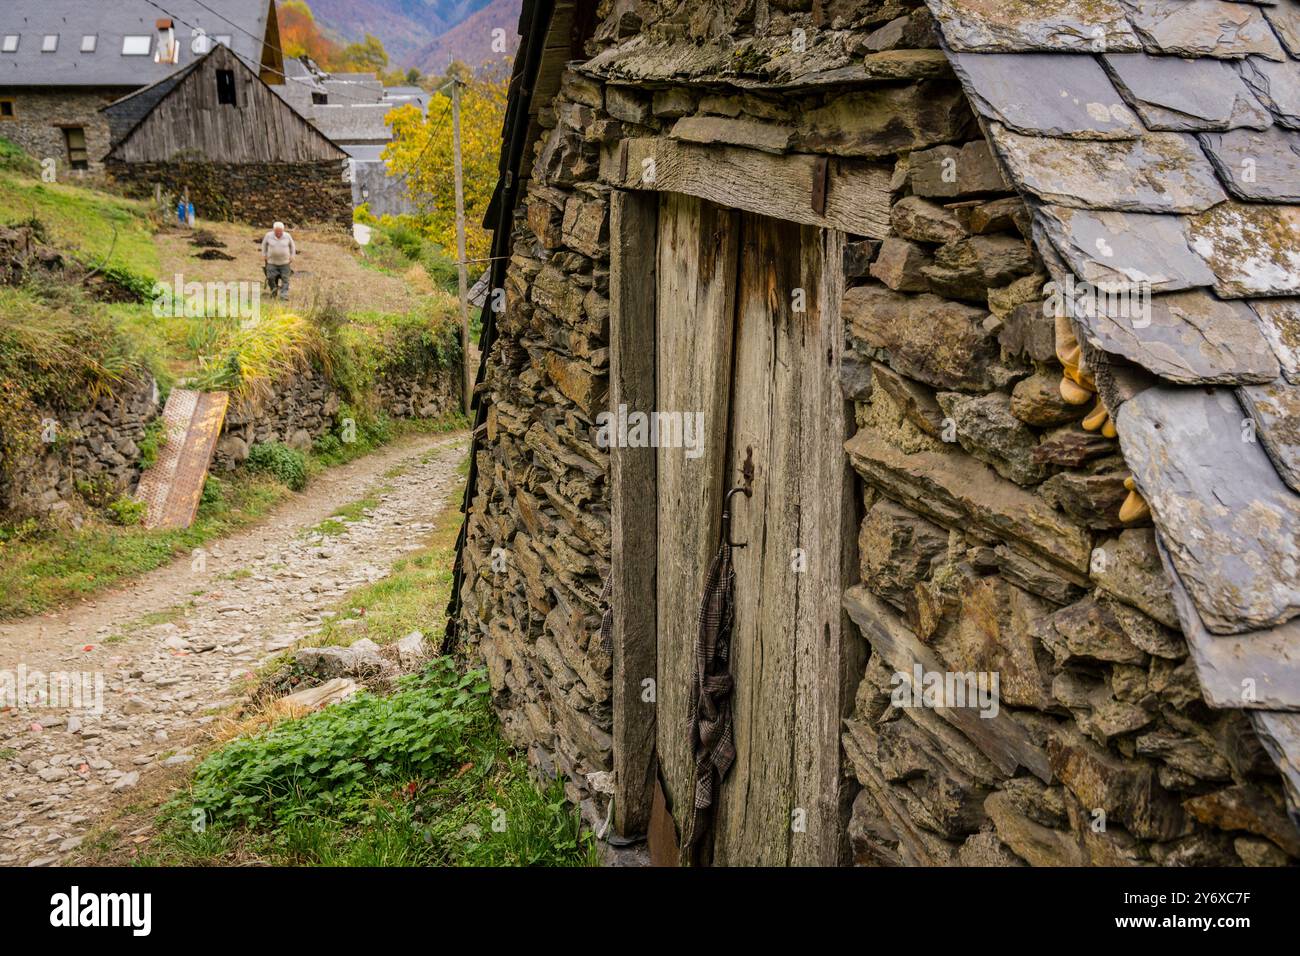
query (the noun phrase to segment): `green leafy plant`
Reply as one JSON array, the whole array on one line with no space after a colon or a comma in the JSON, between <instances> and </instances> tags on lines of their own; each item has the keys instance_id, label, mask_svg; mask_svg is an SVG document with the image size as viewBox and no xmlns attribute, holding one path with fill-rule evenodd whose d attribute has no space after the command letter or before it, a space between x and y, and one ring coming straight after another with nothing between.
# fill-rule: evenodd
<instances>
[{"instance_id":1,"label":"green leafy plant","mask_svg":"<svg viewBox=\"0 0 1300 956\"><path fill-rule=\"evenodd\" d=\"M358 816L371 789L384 784L404 784L446 772L467 753L465 737L490 722L487 700L488 685L481 670L459 675L451 658L435 659L423 673L399 680L399 690L385 698L364 692L320 712L278 724L258 736L238 738L207 758L196 771L192 796L194 805L218 823L286 822L326 812L342 820Z\"/></svg>"},{"instance_id":2,"label":"green leafy plant","mask_svg":"<svg viewBox=\"0 0 1300 956\"><path fill-rule=\"evenodd\" d=\"M302 453L279 442L255 444L251 447L245 465L250 471L267 473L292 490L298 491L305 487L307 480L307 462Z\"/></svg>"},{"instance_id":3,"label":"green leafy plant","mask_svg":"<svg viewBox=\"0 0 1300 956\"><path fill-rule=\"evenodd\" d=\"M139 524L143 519L147 510L147 504L123 495L110 503L107 509L114 523L124 526L131 526Z\"/></svg>"},{"instance_id":4,"label":"green leafy plant","mask_svg":"<svg viewBox=\"0 0 1300 956\"><path fill-rule=\"evenodd\" d=\"M148 469L156 462L158 452L165 438L165 431L163 421L160 417L152 420L145 427L144 433L137 445L140 452L139 462L142 469Z\"/></svg>"}]
</instances>

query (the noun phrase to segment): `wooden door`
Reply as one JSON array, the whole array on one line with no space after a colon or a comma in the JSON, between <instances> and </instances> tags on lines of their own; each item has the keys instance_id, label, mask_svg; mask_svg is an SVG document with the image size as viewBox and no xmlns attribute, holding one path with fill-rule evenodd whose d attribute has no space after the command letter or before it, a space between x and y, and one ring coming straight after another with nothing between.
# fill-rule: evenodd
<instances>
[{"instance_id":1,"label":"wooden door","mask_svg":"<svg viewBox=\"0 0 1300 956\"><path fill-rule=\"evenodd\" d=\"M843 835L839 735L850 674L862 663L856 640L844 624L839 602L854 558L856 512L845 453L846 405L840 391L839 266L843 243L840 234L724 209L673 194L661 199L657 272L657 398L660 410L704 409L708 443L703 455L691 462L675 449L658 450L658 753L660 773L680 833L684 827L692 782L687 711L696 616L707 568L717 549L723 495L740 481L745 462L752 468L752 498L733 498L733 538L749 545L735 552L736 622L731 658L735 689L732 700L737 758L716 802L711 857L715 865L834 864L841 859Z\"/></svg>"}]
</instances>

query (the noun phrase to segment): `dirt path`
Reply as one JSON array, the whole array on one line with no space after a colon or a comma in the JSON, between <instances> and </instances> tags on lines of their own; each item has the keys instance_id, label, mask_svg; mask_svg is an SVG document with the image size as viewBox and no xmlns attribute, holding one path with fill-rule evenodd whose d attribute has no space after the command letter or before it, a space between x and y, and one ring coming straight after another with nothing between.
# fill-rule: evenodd
<instances>
[{"instance_id":1,"label":"dirt path","mask_svg":"<svg viewBox=\"0 0 1300 956\"><path fill-rule=\"evenodd\" d=\"M0 681L26 674L29 688L36 673L64 672L91 691L81 707L30 706L0 712L0 864L49 864L72 852L103 810L137 785L152 768L177 766L193 759L186 746L218 712L238 700L234 686L262 661L317 630L329 608L355 587L383 578L402 552L419 549L455 482L468 442L463 434L409 438L319 476L304 494L289 501L259 526L212 544L199 568L191 558L180 559L114 592L63 610L0 626ZM337 509L366 497L379 485L378 504L340 534L324 537L310 530ZM93 689L102 678L102 695Z\"/></svg>"},{"instance_id":2,"label":"dirt path","mask_svg":"<svg viewBox=\"0 0 1300 956\"><path fill-rule=\"evenodd\" d=\"M291 284L291 303L309 303L328 297L345 310L359 309L403 313L413 308L421 295L433 292L432 282L418 269L413 283L362 265L351 238L327 231L293 230L298 252ZM193 233L178 226L162 231L154 238L159 257L159 276L182 275L185 281L214 282L247 281L262 283L264 279L259 244L270 224L260 227L218 222L202 222L199 228L216 236L225 246L208 251L231 259L199 259L205 250L190 243Z\"/></svg>"}]
</instances>

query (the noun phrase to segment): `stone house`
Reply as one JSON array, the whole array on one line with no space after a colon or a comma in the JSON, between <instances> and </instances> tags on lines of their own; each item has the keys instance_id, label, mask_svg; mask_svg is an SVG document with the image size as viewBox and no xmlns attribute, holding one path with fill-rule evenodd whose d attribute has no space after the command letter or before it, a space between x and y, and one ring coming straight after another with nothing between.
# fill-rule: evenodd
<instances>
[{"instance_id":1,"label":"stone house","mask_svg":"<svg viewBox=\"0 0 1300 956\"><path fill-rule=\"evenodd\" d=\"M403 180L390 176L382 156L384 149L393 139L393 133L385 118L394 108L410 104L425 112L430 94L418 87L404 86L388 87L373 73L332 73L322 70L307 57L289 61L286 82L273 90L348 154L354 206L366 203L374 215L395 215L412 213L414 209Z\"/></svg>"},{"instance_id":2,"label":"stone house","mask_svg":"<svg viewBox=\"0 0 1300 956\"><path fill-rule=\"evenodd\" d=\"M219 6L194 0L167 0L168 17L144 0L120 0L108 6L75 0L7 0L0 8L0 136L17 144L39 159L54 159L57 178L99 171L113 140L103 107L137 90L159 84L193 63L215 45L223 44L259 71L266 83L281 83L284 69L274 0L224 0Z\"/></svg>"},{"instance_id":3,"label":"stone house","mask_svg":"<svg viewBox=\"0 0 1300 956\"><path fill-rule=\"evenodd\" d=\"M147 197L160 188L171 196L188 193L200 217L267 224L280 219L293 226L309 223L331 223L350 230L352 211L347 154L280 98L232 51L222 44L166 82L166 89L160 96L152 86L105 108L117 129L131 119L135 122L114 144L104 163L108 173L131 192ZM144 99L147 108L140 110L135 101Z\"/></svg>"},{"instance_id":4,"label":"stone house","mask_svg":"<svg viewBox=\"0 0 1300 956\"><path fill-rule=\"evenodd\" d=\"M691 709L698 608L730 500L736 610L729 662L735 760L714 799L709 840L690 858L715 864L1015 865L1284 865L1300 856L1300 232L1300 4L1196 0L1099 0L1047 3L923 0L703 3L680 0L527 0L503 135L500 181L488 217L503 308L485 311L471 468L450 622L460 649L485 663L504 730L542 775L562 775L570 797L612 845L646 841L653 861L680 861L695 781ZM703 423L648 448L626 425L645 413Z\"/></svg>"}]
</instances>

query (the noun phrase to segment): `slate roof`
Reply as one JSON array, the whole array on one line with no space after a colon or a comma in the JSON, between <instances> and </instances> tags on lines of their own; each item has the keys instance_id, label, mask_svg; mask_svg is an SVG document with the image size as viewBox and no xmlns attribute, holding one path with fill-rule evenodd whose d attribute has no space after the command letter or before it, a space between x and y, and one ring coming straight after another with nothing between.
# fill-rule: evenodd
<instances>
[{"instance_id":1,"label":"slate roof","mask_svg":"<svg viewBox=\"0 0 1300 956\"><path fill-rule=\"evenodd\" d=\"M150 85L201 58L191 50L191 29L203 28L210 37L230 37L230 47L247 63L261 64L270 0L183 0L161 0L160 5L172 15L180 48L179 64L155 64L152 53L156 42L155 22L167 15L143 0L3 0L0 4L0 36L19 35L18 51L0 54L0 87L101 87L129 89ZM124 35L150 36L151 42L149 55L122 55ZM42 38L47 35L59 35L56 51L42 53ZM83 36L96 35L95 51L81 53Z\"/></svg>"},{"instance_id":2,"label":"slate roof","mask_svg":"<svg viewBox=\"0 0 1300 956\"><path fill-rule=\"evenodd\" d=\"M1182 625L1207 701L1218 708L1246 708L1261 739L1283 773L1292 817L1300 824L1300 4L1293 0L925 0L938 23L941 41L1001 163L1031 208L1035 241L1055 280L1147 282L1152 295L1149 322L1074 308L1072 318L1118 430L1122 451L1151 512Z\"/></svg>"}]
</instances>

